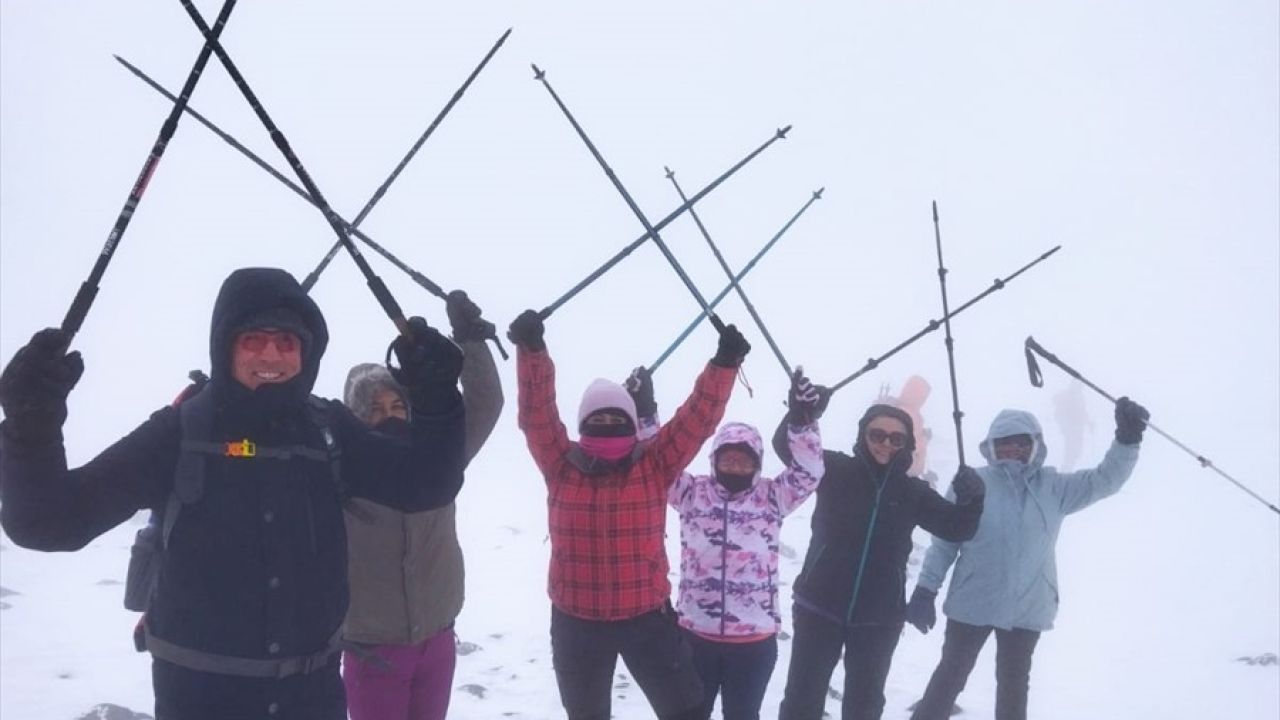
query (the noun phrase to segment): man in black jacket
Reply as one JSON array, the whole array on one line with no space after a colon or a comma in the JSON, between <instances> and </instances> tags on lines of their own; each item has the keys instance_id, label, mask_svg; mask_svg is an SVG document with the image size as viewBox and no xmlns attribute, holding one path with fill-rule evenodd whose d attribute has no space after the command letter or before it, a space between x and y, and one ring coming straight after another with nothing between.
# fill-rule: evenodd
<instances>
[{"instance_id":1,"label":"man in black jacket","mask_svg":"<svg viewBox=\"0 0 1280 720\"><path fill-rule=\"evenodd\" d=\"M884 686L905 617L905 568L912 546L911 534L917 524L937 536L960 541L973 537L983 509L983 483L970 468L961 468L954 481L958 503L950 503L919 478L907 476L915 443L911 416L893 405L871 405L860 421L853 455L828 450L823 453L826 473L819 487L811 523L812 534L803 569L794 584L793 643L786 688L779 715L782 720L817 720L822 717L828 685L834 666L844 654L845 677L841 716L843 720L877 720L885 705ZM784 434L775 433L774 449L784 461L790 460Z\"/></svg>"},{"instance_id":2,"label":"man in black jacket","mask_svg":"<svg viewBox=\"0 0 1280 720\"><path fill-rule=\"evenodd\" d=\"M339 403L309 396L329 337L321 311L286 271L253 267L235 271L224 282L213 311L210 340L210 383L180 408L166 407L79 469L67 469L61 429L67 413L66 398L84 368L78 352L67 353L67 336L56 328L39 331L0 374L0 403L7 417L0 425L0 523L16 544L43 551L74 551L146 507L166 514L169 525L160 573L145 620L145 640L152 655L157 720L249 718L346 719L345 699L338 671L337 638L348 604L343 501L357 495L412 512L450 503L461 486L464 466L463 408L456 384L463 357L458 348L419 318L411 320L409 338L397 338L398 379L408 388L414 416L411 430L399 437L370 430Z\"/></svg>"}]
</instances>

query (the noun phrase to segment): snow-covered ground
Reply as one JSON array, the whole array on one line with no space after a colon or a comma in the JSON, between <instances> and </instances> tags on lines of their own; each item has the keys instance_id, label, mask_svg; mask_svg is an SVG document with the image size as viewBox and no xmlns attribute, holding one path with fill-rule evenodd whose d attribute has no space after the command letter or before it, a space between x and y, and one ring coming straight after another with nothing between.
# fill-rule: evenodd
<instances>
[{"instance_id":1,"label":"snow-covered ground","mask_svg":"<svg viewBox=\"0 0 1280 720\"><path fill-rule=\"evenodd\" d=\"M1060 252L955 321L956 357L969 453L1000 407L1032 409L1048 429L1051 464L1062 460L1051 400L1065 376L1045 365L1046 389L1028 387L1021 348L1030 334L1106 389L1144 402L1160 425L1273 502L1280 498L1280 50L1276 1L897 3L700 1L422 3L409 0L240 2L223 41L336 210L352 218L502 31L515 32L362 227L405 262L447 289L464 288L501 329L525 307L544 308L640 233L640 226L528 68L537 61L652 221L678 202L662 168L668 163L691 193L789 123L796 129L697 206L730 265L739 269L819 186L828 190L743 284L780 347L818 382L831 384L939 315L931 199L939 201L952 308L1059 242ZM1280 716L1280 667L1240 662L1280 651L1280 523L1275 515L1150 432L1135 476L1119 495L1066 520L1059 547L1062 612L1035 652L1030 706L1036 720L1274 720ZM117 52L176 90L199 43L178 3L0 2L0 362L5 362L40 328L58 323L101 244L170 106L110 59ZM183 120L116 255L76 344L87 364L65 427L72 464L83 463L176 394L188 369L208 365L208 314L221 279L241 265L279 266L303 277L334 238L321 216L191 120ZM460 658L452 716L461 720L562 717L549 660L545 494L514 423L514 363L500 364L509 406L458 500L469 593L457 630L471 652ZM132 524L126 523L72 556L28 553L0 536L0 716L5 720L75 720L100 702L151 711L148 659L131 650L132 615L120 606ZM696 308L660 252L642 247L549 319L546 338L559 367L561 411L571 414L587 381L653 361ZM943 341L935 332L837 395L822 424L827 447L849 448L855 421L879 388L917 372L932 383L930 466L946 479L956 466ZM351 262L339 257L313 290L332 334L316 392L336 396L351 365L379 358L392 335ZM773 428L786 384L761 336L734 297L717 310L756 346L744 365L756 395L736 388L726 418ZM238 91L211 63L191 104L290 176ZM905 719L939 657L940 627L925 637L907 629L889 677L887 718ZM659 406L669 414L714 346L714 332L699 328L656 376ZM681 218L662 235L705 297L724 286L724 275L691 222ZM365 253L407 312L446 325L442 304L371 253ZM960 700L968 718L991 717L995 681L988 649ZM786 525L782 581L791 582L808 541L808 506ZM1110 406L1087 394L1094 427L1084 456L1099 459L1110 434ZM614 713L621 719L649 717L638 690L620 676ZM783 641L764 716L776 712L790 651ZM222 3L196 0L208 18Z\"/></svg>"},{"instance_id":2,"label":"snow-covered ground","mask_svg":"<svg viewBox=\"0 0 1280 720\"><path fill-rule=\"evenodd\" d=\"M1032 678L1031 715L1039 720L1207 720L1280 718L1280 665L1250 665L1240 660L1280 651L1280 565L1275 517L1155 438L1150 436L1133 481L1120 494L1067 520L1059 547L1063 606L1056 629L1044 635L1036 652ZM537 720L562 717L549 657L549 604L544 591L548 550L542 489L508 412L493 440L473 465L460 501L459 521L468 569L467 604L457 626L461 641L478 647L459 658L451 717L468 720L510 717ZM149 658L133 652L130 635L136 616L121 607L122 583L135 522L123 524L74 555L39 554L3 542L0 582L8 591L0 618L0 716L8 720L74 720L101 702L151 712ZM940 651L940 627L924 637L908 627L899 646L888 684L886 718L904 718L923 687ZM986 649L960 702L968 718L991 717L994 698L993 650ZM783 582L793 580L808 540L808 504L789 520L784 532ZM646 704L619 663L614 716L623 719L650 717ZM765 704L765 718L777 712L789 657L789 643L784 640ZM669 557L678 559L678 528L669 525ZM1231 533L1198 531L1205 525L1233 528ZM827 709L838 717L838 703L831 699ZM839 668L831 685L841 689Z\"/></svg>"}]
</instances>

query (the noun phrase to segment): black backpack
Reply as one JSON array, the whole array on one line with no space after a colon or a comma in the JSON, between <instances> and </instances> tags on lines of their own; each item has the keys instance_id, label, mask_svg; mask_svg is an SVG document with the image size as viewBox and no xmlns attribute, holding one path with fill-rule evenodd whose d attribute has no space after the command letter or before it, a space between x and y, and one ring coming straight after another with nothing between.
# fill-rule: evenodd
<instances>
[{"instance_id":1,"label":"black backpack","mask_svg":"<svg viewBox=\"0 0 1280 720\"><path fill-rule=\"evenodd\" d=\"M300 456L328 463L335 487L342 497L347 497L341 478L339 447L328 425L326 414L327 402L312 395L308 404L312 421L321 432L327 449L322 452L306 446L262 447L248 440L224 443L211 442L213 413L211 393L203 392L207 379L198 379L193 372L195 384L180 396L178 402L181 432L181 449L175 472L173 488L163 509L153 510L146 526L138 531L132 546L126 577L124 603L125 609L145 613L155 593L169 539L183 507L198 501L202 497L207 458L214 455L249 458L258 457L286 458Z\"/></svg>"}]
</instances>

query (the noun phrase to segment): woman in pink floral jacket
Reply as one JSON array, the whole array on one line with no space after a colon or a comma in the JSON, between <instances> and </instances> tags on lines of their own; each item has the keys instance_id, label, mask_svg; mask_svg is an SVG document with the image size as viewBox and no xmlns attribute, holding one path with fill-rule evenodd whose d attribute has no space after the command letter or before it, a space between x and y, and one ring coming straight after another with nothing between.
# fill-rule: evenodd
<instances>
[{"instance_id":1,"label":"woman in pink floral jacket","mask_svg":"<svg viewBox=\"0 0 1280 720\"><path fill-rule=\"evenodd\" d=\"M694 659L705 688L702 718L709 718L719 693L725 720L757 720L767 685L777 659L777 635L781 625L777 586L780 530L783 518L804 502L815 489L824 472L822 449L817 423L818 393L798 369L792 381L788 434L792 459L786 470L772 480L761 476L762 440L757 428L733 421L722 426L713 442L711 475L682 474L669 491L668 502L681 517L681 576L678 594L679 621L694 648Z\"/></svg>"}]
</instances>

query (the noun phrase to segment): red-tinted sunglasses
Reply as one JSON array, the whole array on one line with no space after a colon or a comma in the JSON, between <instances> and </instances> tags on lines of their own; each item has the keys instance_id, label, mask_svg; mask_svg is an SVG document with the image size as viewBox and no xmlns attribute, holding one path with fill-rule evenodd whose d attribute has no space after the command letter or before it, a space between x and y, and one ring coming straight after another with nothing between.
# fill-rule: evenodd
<instances>
[{"instance_id":1,"label":"red-tinted sunglasses","mask_svg":"<svg viewBox=\"0 0 1280 720\"><path fill-rule=\"evenodd\" d=\"M259 330L245 332L239 335L237 339L238 347L248 352L259 353L265 350L268 343L273 344L279 353L292 353L300 350L301 342L296 334L286 331L272 331Z\"/></svg>"}]
</instances>

